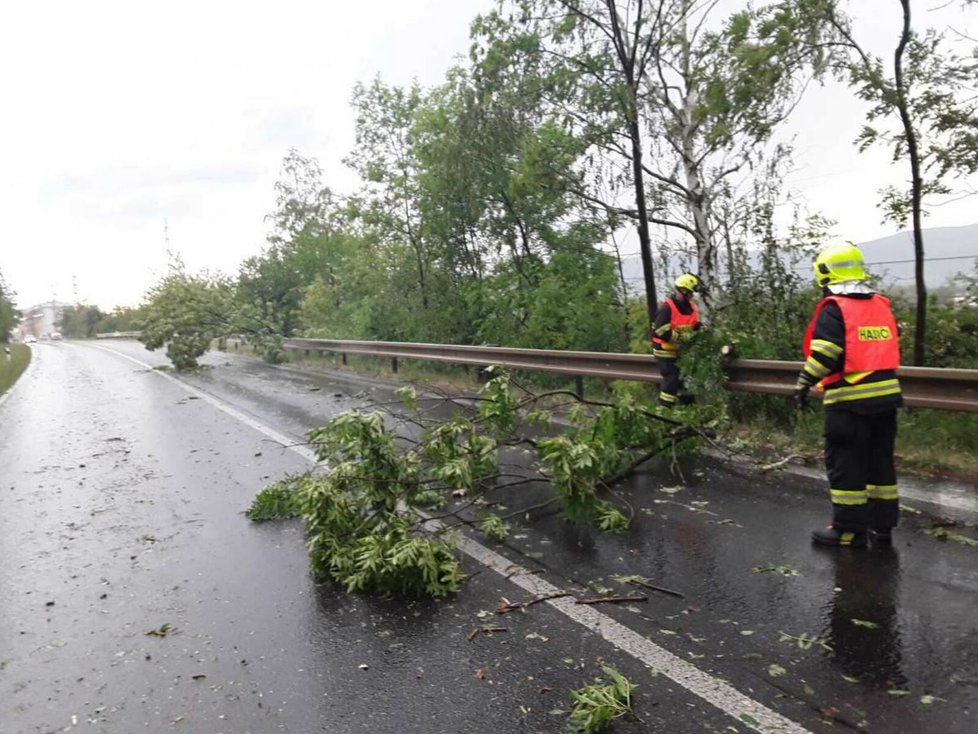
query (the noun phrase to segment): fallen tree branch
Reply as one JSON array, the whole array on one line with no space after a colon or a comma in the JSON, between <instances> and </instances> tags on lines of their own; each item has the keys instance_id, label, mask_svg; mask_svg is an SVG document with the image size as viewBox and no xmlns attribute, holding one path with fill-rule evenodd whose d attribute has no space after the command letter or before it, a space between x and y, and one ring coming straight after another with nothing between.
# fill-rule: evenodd
<instances>
[{"instance_id":1,"label":"fallen tree branch","mask_svg":"<svg viewBox=\"0 0 978 734\"><path fill-rule=\"evenodd\" d=\"M680 592L661 587L638 579L630 579L628 583L646 588L652 590L675 596L681 598L685 598L685 595Z\"/></svg>"},{"instance_id":2,"label":"fallen tree branch","mask_svg":"<svg viewBox=\"0 0 978 734\"><path fill-rule=\"evenodd\" d=\"M582 604L591 605L603 603L617 603L640 602L644 602L648 601L648 596L622 596L620 597L598 597L586 599L575 599L575 604Z\"/></svg>"},{"instance_id":3,"label":"fallen tree branch","mask_svg":"<svg viewBox=\"0 0 978 734\"><path fill-rule=\"evenodd\" d=\"M780 460L769 464L759 465L757 467L758 472L765 472L780 468L789 464L792 460L799 459L806 459L807 457L802 454L791 454Z\"/></svg>"},{"instance_id":4,"label":"fallen tree branch","mask_svg":"<svg viewBox=\"0 0 978 734\"><path fill-rule=\"evenodd\" d=\"M516 610L523 610L535 604L557 598L573 596L571 592L561 592L553 594L537 597L526 602L522 602L514 603L503 597L497 606L496 614L504 614Z\"/></svg>"}]
</instances>

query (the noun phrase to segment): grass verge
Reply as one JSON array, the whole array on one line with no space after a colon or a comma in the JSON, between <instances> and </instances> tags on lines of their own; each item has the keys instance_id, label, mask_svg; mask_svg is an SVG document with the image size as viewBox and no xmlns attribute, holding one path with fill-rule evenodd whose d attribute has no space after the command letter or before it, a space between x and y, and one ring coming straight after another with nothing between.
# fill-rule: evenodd
<instances>
[{"instance_id":1,"label":"grass verge","mask_svg":"<svg viewBox=\"0 0 978 734\"><path fill-rule=\"evenodd\" d=\"M4 394L16 381L24 371L30 362L31 354L30 348L24 344L10 344L0 346L0 395ZM8 357L3 347L10 348L10 353Z\"/></svg>"},{"instance_id":2,"label":"grass verge","mask_svg":"<svg viewBox=\"0 0 978 734\"><path fill-rule=\"evenodd\" d=\"M896 452L897 465L900 471L917 474L946 476L961 479L972 480L978 476L978 414L964 413L915 408L900 410ZM798 416L793 423L770 420L768 415L756 420L745 419L735 424L731 432L735 448L752 453L779 454L821 455L823 448L823 415L820 409Z\"/></svg>"}]
</instances>

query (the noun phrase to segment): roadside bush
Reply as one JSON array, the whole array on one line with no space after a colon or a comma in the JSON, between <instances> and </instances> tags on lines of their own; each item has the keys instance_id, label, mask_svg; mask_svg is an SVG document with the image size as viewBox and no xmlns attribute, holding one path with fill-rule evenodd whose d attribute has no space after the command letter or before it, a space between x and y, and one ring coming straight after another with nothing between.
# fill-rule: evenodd
<instances>
[{"instance_id":1,"label":"roadside bush","mask_svg":"<svg viewBox=\"0 0 978 734\"><path fill-rule=\"evenodd\" d=\"M941 307L932 304L928 312L927 325L927 337L925 345L925 364L932 367L978 369L978 309ZM901 324L901 351L905 363L909 363L909 358L913 353L913 311L901 309L896 314Z\"/></svg>"},{"instance_id":2,"label":"roadside bush","mask_svg":"<svg viewBox=\"0 0 978 734\"><path fill-rule=\"evenodd\" d=\"M199 359L208 349L212 340L225 333L230 321L230 289L225 280L204 275L197 276L186 274L181 263L174 263L169 273L149 291L143 310L142 334L140 340L150 351L166 346L166 354L178 371L196 368Z\"/></svg>"}]
</instances>

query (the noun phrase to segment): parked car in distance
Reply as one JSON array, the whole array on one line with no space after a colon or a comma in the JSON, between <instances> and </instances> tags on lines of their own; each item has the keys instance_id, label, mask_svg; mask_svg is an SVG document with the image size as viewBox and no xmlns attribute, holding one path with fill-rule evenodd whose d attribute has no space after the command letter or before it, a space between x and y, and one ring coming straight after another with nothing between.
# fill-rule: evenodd
<instances>
[{"instance_id":1,"label":"parked car in distance","mask_svg":"<svg viewBox=\"0 0 978 734\"><path fill-rule=\"evenodd\" d=\"M27 335L24 339L25 344L26 343L35 343L37 342L37 338L33 335Z\"/></svg>"},{"instance_id":2,"label":"parked car in distance","mask_svg":"<svg viewBox=\"0 0 978 734\"><path fill-rule=\"evenodd\" d=\"M51 340L63 340L63 336L60 332L54 331L56 332L51 332L50 337Z\"/></svg>"}]
</instances>

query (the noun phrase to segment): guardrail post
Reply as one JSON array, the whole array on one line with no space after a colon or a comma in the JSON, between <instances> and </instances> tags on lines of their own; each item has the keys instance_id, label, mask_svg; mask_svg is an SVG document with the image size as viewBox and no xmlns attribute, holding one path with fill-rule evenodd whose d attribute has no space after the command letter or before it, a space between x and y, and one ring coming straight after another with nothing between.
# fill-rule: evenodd
<instances>
[{"instance_id":1,"label":"guardrail post","mask_svg":"<svg viewBox=\"0 0 978 734\"><path fill-rule=\"evenodd\" d=\"M393 373L397 374L399 365L397 357L393 357L392 360L392 369Z\"/></svg>"},{"instance_id":2,"label":"guardrail post","mask_svg":"<svg viewBox=\"0 0 978 734\"><path fill-rule=\"evenodd\" d=\"M582 376L575 376L575 390L578 397L582 400L584 399L584 382Z\"/></svg>"},{"instance_id":3,"label":"guardrail post","mask_svg":"<svg viewBox=\"0 0 978 734\"><path fill-rule=\"evenodd\" d=\"M348 364L348 359L347 354L348 353L345 352L341 353L342 360L342 364L345 366L349 365Z\"/></svg>"},{"instance_id":4,"label":"guardrail post","mask_svg":"<svg viewBox=\"0 0 978 734\"><path fill-rule=\"evenodd\" d=\"M305 356L308 357L310 356L311 352L309 349L305 349L304 352Z\"/></svg>"}]
</instances>

